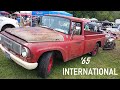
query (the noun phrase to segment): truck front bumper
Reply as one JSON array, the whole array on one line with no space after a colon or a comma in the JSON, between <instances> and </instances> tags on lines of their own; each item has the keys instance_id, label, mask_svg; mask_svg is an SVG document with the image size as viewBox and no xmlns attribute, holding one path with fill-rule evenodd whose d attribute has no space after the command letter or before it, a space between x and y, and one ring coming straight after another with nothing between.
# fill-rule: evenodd
<instances>
[{"instance_id":1,"label":"truck front bumper","mask_svg":"<svg viewBox=\"0 0 120 90\"><path fill-rule=\"evenodd\" d=\"M7 50L0 44L0 47L4 53L5 53L5 52L9 54L11 59L18 64L26 69L30 70L35 69L38 65L38 63L29 63L25 61L24 61L13 54Z\"/></svg>"}]
</instances>

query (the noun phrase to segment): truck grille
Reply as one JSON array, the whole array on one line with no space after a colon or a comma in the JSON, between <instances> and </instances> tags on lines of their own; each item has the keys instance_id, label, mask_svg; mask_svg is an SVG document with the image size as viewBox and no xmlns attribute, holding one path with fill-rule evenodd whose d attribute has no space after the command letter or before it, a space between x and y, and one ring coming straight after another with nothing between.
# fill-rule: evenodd
<instances>
[{"instance_id":1,"label":"truck grille","mask_svg":"<svg viewBox=\"0 0 120 90\"><path fill-rule=\"evenodd\" d=\"M1 44L6 48L11 50L12 51L13 51L18 54L21 54L21 45L10 39L2 35L1 36Z\"/></svg>"}]
</instances>

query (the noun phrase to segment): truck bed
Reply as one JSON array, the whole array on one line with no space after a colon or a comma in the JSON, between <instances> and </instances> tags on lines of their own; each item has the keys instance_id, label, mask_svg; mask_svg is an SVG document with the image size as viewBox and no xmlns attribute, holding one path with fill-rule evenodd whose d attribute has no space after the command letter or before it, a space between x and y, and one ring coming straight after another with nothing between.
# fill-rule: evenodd
<instances>
[{"instance_id":1,"label":"truck bed","mask_svg":"<svg viewBox=\"0 0 120 90\"><path fill-rule=\"evenodd\" d=\"M85 54L93 50L97 42L99 42L100 45L98 46L102 47L104 45L105 35L97 32L85 31L84 30L85 44L84 54Z\"/></svg>"},{"instance_id":2,"label":"truck bed","mask_svg":"<svg viewBox=\"0 0 120 90\"><path fill-rule=\"evenodd\" d=\"M85 40L94 39L99 38L101 38L105 35L97 32L88 31L84 31Z\"/></svg>"}]
</instances>

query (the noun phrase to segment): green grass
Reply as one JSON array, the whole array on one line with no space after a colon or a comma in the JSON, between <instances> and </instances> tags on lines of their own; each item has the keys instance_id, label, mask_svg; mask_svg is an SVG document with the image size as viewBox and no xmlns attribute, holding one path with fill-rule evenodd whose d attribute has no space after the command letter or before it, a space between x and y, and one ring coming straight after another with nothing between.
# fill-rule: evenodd
<instances>
[{"instance_id":1,"label":"green grass","mask_svg":"<svg viewBox=\"0 0 120 90\"><path fill-rule=\"evenodd\" d=\"M115 49L113 50L107 50L103 51L102 49L99 49L99 54L98 52L97 56L92 57L90 63L87 65L85 65L81 64L81 57L75 59L70 61L66 62L65 63L58 60L58 62L56 59L55 64L51 73L48 77L47 79L120 79L120 41L116 41L116 45L117 44ZM33 70L30 71L23 68L12 61L7 59L6 58L2 52L1 51L0 49L0 79L42 79L38 76L37 69ZM85 76L80 75L74 76L76 75L68 75L64 76L62 75L63 71L62 72L63 68L116 68L118 76L117 74L116 76L110 75L111 76L98 75L94 76L96 75L90 76L92 75L83 75ZM81 56L84 57L89 57L89 55L83 55L85 56Z\"/></svg>"}]
</instances>

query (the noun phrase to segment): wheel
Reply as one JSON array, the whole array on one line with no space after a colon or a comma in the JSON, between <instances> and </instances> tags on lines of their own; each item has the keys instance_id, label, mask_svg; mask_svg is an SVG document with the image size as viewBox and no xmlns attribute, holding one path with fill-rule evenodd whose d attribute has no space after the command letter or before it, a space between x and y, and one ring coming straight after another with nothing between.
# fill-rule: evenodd
<instances>
[{"instance_id":1,"label":"wheel","mask_svg":"<svg viewBox=\"0 0 120 90\"><path fill-rule=\"evenodd\" d=\"M40 77L45 78L50 74L53 64L53 53L51 52L50 52L43 54L43 55L40 60L38 64L39 64L38 67L38 72L40 76Z\"/></svg>"},{"instance_id":2,"label":"wheel","mask_svg":"<svg viewBox=\"0 0 120 90\"><path fill-rule=\"evenodd\" d=\"M115 49L116 44L117 43L113 42L112 49Z\"/></svg>"},{"instance_id":3,"label":"wheel","mask_svg":"<svg viewBox=\"0 0 120 90\"><path fill-rule=\"evenodd\" d=\"M99 48L99 44L97 43L96 43L95 47L92 52L88 53L92 56L95 56L98 52Z\"/></svg>"},{"instance_id":4,"label":"wheel","mask_svg":"<svg viewBox=\"0 0 120 90\"><path fill-rule=\"evenodd\" d=\"M105 48L102 48L102 50L105 50Z\"/></svg>"}]
</instances>

